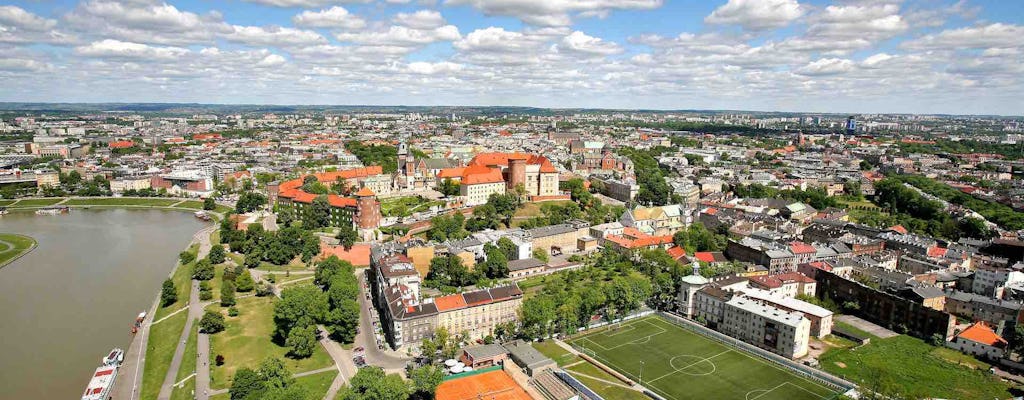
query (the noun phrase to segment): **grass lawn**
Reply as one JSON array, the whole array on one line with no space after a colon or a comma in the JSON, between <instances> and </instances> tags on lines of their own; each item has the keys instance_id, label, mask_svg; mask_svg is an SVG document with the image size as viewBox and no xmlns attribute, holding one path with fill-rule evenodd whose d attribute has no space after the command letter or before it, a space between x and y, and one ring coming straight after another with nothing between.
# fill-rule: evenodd
<instances>
[{"instance_id":1,"label":"grass lawn","mask_svg":"<svg viewBox=\"0 0 1024 400\"><path fill-rule=\"evenodd\" d=\"M203 209L204 203L203 201L188 200L180 203L176 207L193 209L198 210Z\"/></svg>"},{"instance_id":2,"label":"grass lawn","mask_svg":"<svg viewBox=\"0 0 1024 400\"><path fill-rule=\"evenodd\" d=\"M156 399L173 357L179 339L187 320L187 312L182 312L150 327L144 366L144 372L140 399Z\"/></svg>"},{"instance_id":3,"label":"grass lawn","mask_svg":"<svg viewBox=\"0 0 1024 400\"><path fill-rule=\"evenodd\" d=\"M192 329L187 340L182 362L176 378L176 383L181 381L196 372L197 340L198 321L194 321ZM188 399L193 399L192 395L195 385L195 378L192 377L180 387L173 387L171 398L173 400L179 399L183 400Z\"/></svg>"},{"instance_id":4,"label":"grass lawn","mask_svg":"<svg viewBox=\"0 0 1024 400\"><path fill-rule=\"evenodd\" d=\"M516 212L513 218L518 219L524 219L542 215L541 214L541 206L545 204L550 204L562 206L573 201L569 200L558 200L560 201L536 202L528 202L522 205Z\"/></svg>"},{"instance_id":5,"label":"grass lawn","mask_svg":"<svg viewBox=\"0 0 1024 400\"><path fill-rule=\"evenodd\" d=\"M833 326L840 328L846 332L851 333L874 340L879 339L875 336L850 324L839 320L834 320Z\"/></svg>"},{"instance_id":6,"label":"grass lawn","mask_svg":"<svg viewBox=\"0 0 1024 400\"><path fill-rule=\"evenodd\" d=\"M1010 398L1009 386L990 375L985 369L975 370L947 361L948 353L926 343L919 339L904 335L884 339L872 339L871 344L853 349L837 349L826 352L820 359L822 369L871 389L879 388L884 392L897 392L909 398L934 398L979 399Z\"/></svg>"},{"instance_id":7,"label":"grass lawn","mask_svg":"<svg viewBox=\"0 0 1024 400\"><path fill-rule=\"evenodd\" d=\"M212 292L213 298L212 296L211 300L216 302L220 300L220 294L221 288L223 284L222 279L226 265L222 263L214 266L215 270L215 274L214 278L208 281Z\"/></svg>"},{"instance_id":8,"label":"grass lawn","mask_svg":"<svg viewBox=\"0 0 1024 400\"><path fill-rule=\"evenodd\" d=\"M300 377L295 379L295 385L304 387L307 394L306 400L316 400L323 399L324 397L338 373L337 369L332 370L311 375Z\"/></svg>"},{"instance_id":9,"label":"grass lawn","mask_svg":"<svg viewBox=\"0 0 1024 400\"><path fill-rule=\"evenodd\" d=\"M192 268L194 263L183 265L178 264L171 278L174 283L177 293L177 301L165 307L158 307L154 316L156 320L187 305L189 298L191 287L191 278ZM193 252L193 254L198 251L198 245L192 245L185 251Z\"/></svg>"},{"instance_id":10,"label":"grass lawn","mask_svg":"<svg viewBox=\"0 0 1024 400\"><path fill-rule=\"evenodd\" d=\"M70 206L143 206L166 207L174 204L181 200L154 198L76 198L67 200L64 204Z\"/></svg>"},{"instance_id":11,"label":"grass lawn","mask_svg":"<svg viewBox=\"0 0 1024 400\"><path fill-rule=\"evenodd\" d=\"M434 205L443 205L444 201L437 201L431 200L417 196L405 196L403 197L395 197L381 200L381 211L383 216L404 217L412 215L413 213L427 211Z\"/></svg>"},{"instance_id":12,"label":"grass lawn","mask_svg":"<svg viewBox=\"0 0 1024 400\"><path fill-rule=\"evenodd\" d=\"M37 241L29 236L9 233L0 233L0 268L14 259L28 251Z\"/></svg>"},{"instance_id":13,"label":"grass lawn","mask_svg":"<svg viewBox=\"0 0 1024 400\"><path fill-rule=\"evenodd\" d=\"M65 199L62 198L45 198L41 199L21 199L10 208L29 207L39 207L53 205Z\"/></svg>"},{"instance_id":14,"label":"grass lawn","mask_svg":"<svg viewBox=\"0 0 1024 400\"><path fill-rule=\"evenodd\" d=\"M552 340L548 340L541 342L536 342L532 343L533 347L547 357L552 359L560 366L567 365L582 360L581 358L573 354L561 347Z\"/></svg>"},{"instance_id":15,"label":"grass lawn","mask_svg":"<svg viewBox=\"0 0 1024 400\"><path fill-rule=\"evenodd\" d=\"M572 344L595 356L601 362L636 381L668 400L705 399L818 400L835 395L838 390L807 379L796 373L735 348L730 347L685 329L659 317L648 317L628 322L618 327L594 332L571 340Z\"/></svg>"},{"instance_id":16,"label":"grass lawn","mask_svg":"<svg viewBox=\"0 0 1024 400\"><path fill-rule=\"evenodd\" d=\"M5 207L10 205L14 203L17 200L0 200L0 207Z\"/></svg>"},{"instance_id":17,"label":"grass lawn","mask_svg":"<svg viewBox=\"0 0 1024 400\"><path fill-rule=\"evenodd\" d=\"M306 264L302 262L300 258L296 258L288 264L282 265L275 265L265 261L261 261L258 269L266 271L278 272L293 271L307 270Z\"/></svg>"},{"instance_id":18,"label":"grass lawn","mask_svg":"<svg viewBox=\"0 0 1024 400\"><path fill-rule=\"evenodd\" d=\"M614 382L618 382L626 384L605 371L602 370L595 365L585 360L582 362L576 363L573 365L565 368L565 369L583 374L595 378L597 378Z\"/></svg>"},{"instance_id":19,"label":"grass lawn","mask_svg":"<svg viewBox=\"0 0 1024 400\"><path fill-rule=\"evenodd\" d=\"M570 372L575 378L606 400L649 400L647 396L640 392L620 386L610 384L573 373Z\"/></svg>"},{"instance_id":20,"label":"grass lawn","mask_svg":"<svg viewBox=\"0 0 1024 400\"><path fill-rule=\"evenodd\" d=\"M281 359L292 373L308 371L330 366L334 363L324 349L318 345L311 357L299 360L284 357L289 349L272 342L272 336L274 331L273 314L274 297L249 297L238 300L237 307L241 314L236 317L226 317L226 330L211 336L211 387L218 389L229 387L235 371L242 367L257 368L260 362L269 356ZM224 356L226 362L221 366L215 366L215 358L218 354Z\"/></svg>"}]
</instances>

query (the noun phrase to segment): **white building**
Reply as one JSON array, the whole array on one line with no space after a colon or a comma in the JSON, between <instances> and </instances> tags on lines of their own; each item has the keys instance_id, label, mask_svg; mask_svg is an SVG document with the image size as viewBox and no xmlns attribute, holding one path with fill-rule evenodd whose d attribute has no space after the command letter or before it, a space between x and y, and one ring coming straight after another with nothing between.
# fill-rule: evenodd
<instances>
[{"instance_id":1,"label":"white building","mask_svg":"<svg viewBox=\"0 0 1024 400\"><path fill-rule=\"evenodd\" d=\"M751 299L740 297L734 297L725 303L722 323L719 330L728 335L764 349L791 359L800 358L807 354L811 321L799 313L786 311L775 307L761 304Z\"/></svg>"},{"instance_id":2,"label":"white building","mask_svg":"<svg viewBox=\"0 0 1024 400\"><path fill-rule=\"evenodd\" d=\"M967 354L992 360L997 360L1004 356L1007 345L1007 341L994 332L985 322L980 321L976 322L959 334L955 336L953 340L947 343L947 347L955 349Z\"/></svg>"},{"instance_id":3,"label":"white building","mask_svg":"<svg viewBox=\"0 0 1024 400\"><path fill-rule=\"evenodd\" d=\"M975 270L972 292L978 294L994 297L1000 297L996 291L1010 283L1024 281L1024 272L1020 271L1024 267L1024 263L1018 263L1009 268L980 264Z\"/></svg>"}]
</instances>

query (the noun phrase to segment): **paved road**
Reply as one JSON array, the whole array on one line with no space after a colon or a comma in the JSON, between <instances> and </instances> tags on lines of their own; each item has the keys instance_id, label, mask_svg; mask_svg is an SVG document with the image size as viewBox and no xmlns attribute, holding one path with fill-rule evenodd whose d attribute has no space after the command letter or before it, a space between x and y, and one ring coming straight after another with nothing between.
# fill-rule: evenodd
<instances>
[{"instance_id":1,"label":"paved road","mask_svg":"<svg viewBox=\"0 0 1024 400\"><path fill-rule=\"evenodd\" d=\"M202 317L202 307L200 303L198 295L199 291L199 282L195 280L191 280L191 286L189 304L188 319L180 337L181 341L178 343L169 368L165 377L158 396L158 400L169 400L181 365L185 355L184 353L187 339L193 327L193 322Z\"/></svg>"},{"instance_id":2,"label":"paved road","mask_svg":"<svg viewBox=\"0 0 1024 400\"><path fill-rule=\"evenodd\" d=\"M365 268L356 270L359 283L360 322L360 330L355 342L356 346L365 348L365 358L368 364L381 367L388 372L399 372L405 369L405 365L412 359L397 352L389 350L382 350L378 348L372 323L371 312L367 310L372 307L371 302L365 297L370 288L364 287L366 280Z\"/></svg>"}]
</instances>

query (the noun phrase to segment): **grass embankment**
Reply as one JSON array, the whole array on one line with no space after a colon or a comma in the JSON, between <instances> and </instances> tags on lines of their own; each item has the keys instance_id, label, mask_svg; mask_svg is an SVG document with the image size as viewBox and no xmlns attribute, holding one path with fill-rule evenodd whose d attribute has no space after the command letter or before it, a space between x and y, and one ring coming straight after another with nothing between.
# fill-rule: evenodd
<instances>
[{"instance_id":1,"label":"grass embankment","mask_svg":"<svg viewBox=\"0 0 1024 400\"><path fill-rule=\"evenodd\" d=\"M150 327L145 359L144 373L142 382L141 399L156 399L164 379L170 366L177 343L187 321L188 313L182 312Z\"/></svg>"},{"instance_id":2,"label":"grass embankment","mask_svg":"<svg viewBox=\"0 0 1024 400\"><path fill-rule=\"evenodd\" d=\"M204 206L204 202L199 200L187 200L183 201L175 206L177 208L184 208L196 210L203 210ZM217 204L212 211L221 213L225 213L230 211L234 211L234 209L223 205Z\"/></svg>"},{"instance_id":3,"label":"grass embankment","mask_svg":"<svg viewBox=\"0 0 1024 400\"><path fill-rule=\"evenodd\" d=\"M191 276L194 263L187 264L178 264L171 277L173 283L174 283L177 294L177 300L173 303L166 306L158 307L154 316L154 320L158 320L163 317L188 305L191 287ZM185 251L190 252L194 255L198 253L198 245L193 244Z\"/></svg>"},{"instance_id":4,"label":"grass embankment","mask_svg":"<svg viewBox=\"0 0 1024 400\"><path fill-rule=\"evenodd\" d=\"M0 207L4 207L9 206L17 201L15 200L0 200Z\"/></svg>"},{"instance_id":5,"label":"grass embankment","mask_svg":"<svg viewBox=\"0 0 1024 400\"><path fill-rule=\"evenodd\" d=\"M72 198L64 202L63 205L74 206L138 206L161 207L168 207L180 201L176 199L150 198Z\"/></svg>"},{"instance_id":6,"label":"grass embankment","mask_svg":"<svg viewBox=\"0 0 1024 400\"><path fill-rule=\"evenodd\" d=\"M431 200L418 196L405 196L401 197L388 198L381 200L381 209L382 215L389 217L408 217L414 213L428 211L434 205L444 206L444 201Z\"/></svg>"},{"instance_id":7,"label":"grass embankment","mask_svg":"<svg viewBox=\"0 0 1024 400\"><path fill-rule=\"evenodd\" d=\"M10 233L0 233L0 268L1 268L17 258L31 250L37 244L36 240L28 236Z\"/></svg>"},{"instance_id":8,"label":"grass embankment","mask_svg":"<svg viewBox=\"0 0 1024 400\"><path fill-rule=\"evenodd\" d=\"M625 387L607 383L576 374L571 374L578 380L606 400L646 400L649 398L642 393Z\"/></svg>"},{"instance_id":9,"label":"grass embankment","mask_svg":"<svg viewBox=\"0 0 1024 400\"><path fill-rule=\"evenodd\" d=\"M53 205L65 199L63 198L30 198L26 199L20 199L9 207L13 209L18 208L41 207Z\"/></svg>"},{"instance_id":10,"label":"grass embankment","mask_svg":"<svg viewBox=\"0 0 1024 400\"><path fill-rule=\"evenodd\" d=\"M967 362L964 356L950 349L932 346L919 339L904 335L884 339L873 338L868 345L855 348L830 350L820 357L822 369L856 383L869 390L876 390L886 393L898 393L909 398L937 398L976 399L1011 398L1010 386L989 374L986 368L973 369L957 363L984 365L977 361Z\"/></svg>"},{"instance_id":11,"label":"grass embankment","mask_svg":"<svg viewBox=\"0 0 1024 400\"><path fill-rule=\"evenodd\" d=\"M234 373L240 368L245 367L256 369L263 360L269 357L280 358L293 374L331 366L333 361L322 347L317 346L312 356L304 359L297 360L286 357L289 348L276 343L272 339L275 327L273 321L273 306L275 297L249 297L239 299L237 305L240 315L236 317L226 317L226 330L211 336L211 351L210 355L211 377L211 387L217 389L229 387ZM217 354L224 356L224 364L217 367L215 362ZM226 314L225 310L215 304L208 309L222 311Z\"/></svg>"},{"instance_id":12,"label":"grass embankment","mask_svg":"<svg viewBox=\"0 0 1024 400\"><path fill-rule=\"evenodd\" d=\"M333 381L338 374L337 368L328 371L296 378L295 379L295 385L304 387L307 394L306 400L318 400L324 398Z\"/></svg>"},{"instance_id":13,"label":"grass embankment","mask_svg":"<svg viewBox=\"0 0 1024 400\"><path fill-rule=\"evenodd\" d=\"M536 342L532 343L533 347L540 352L540 353L553 360L560 366L568 365L583 359L571 353L557 344L552 340L548 340L541 342Z\"/></svg>"},{"instance_id":14,"label":"grass embankment","mask_svg":"<svg viewBox=\"0 0 1024 400\"><path fill-rule=\"evenodd\" d=\"M193 326L186 343L182 362L175 381L177 383L192 375L196 372L197 352L197 344L198 320L193 322ZM171 400L188 400L193 399L193 392L195 388L195 377L193 376L180 386L175 386L172 391Z\"/></svg>"}]
</instances>

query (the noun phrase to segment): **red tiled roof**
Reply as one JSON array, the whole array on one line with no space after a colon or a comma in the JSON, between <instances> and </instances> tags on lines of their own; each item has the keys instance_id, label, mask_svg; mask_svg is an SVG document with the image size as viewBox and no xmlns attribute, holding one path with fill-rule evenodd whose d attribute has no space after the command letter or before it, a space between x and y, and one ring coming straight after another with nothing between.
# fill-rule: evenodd
<instances>
[{"instance_id":1,"label":"red tiled roof","mask_svg":"<svg viewBox=\"0 0 1024 400\"><path fill-rule=\"evenodd\" d=\"M504 179L499 169L476 164L465 167L462 176L462 183L467 185L489 183L497 183L504 182Z\"/></svg>"},{"instance_id":2,"label":"red tiled roof","mask_svg":"<svg viewBox=\"0 0 1024 400\"><path fill-rule=\"evenodd\" d=\"M1008 342L998 335L983 321L978 321L960 333L957 337L983 344L991 346L1005 346Z\"/></svg>"},{"instance_id":3,"label":"red tiled roof","mask_svg":"<svg viewBox=\"0 0 1024 400\"><path fill-rule=\"evenodd\" d=\"M714 256L712 252L696 252L695 251L694 256L698 261L711 263L715 262Z\"/></svg>"},{"instance_id":4,"label":"red tiled roof","mask_svg":"<svg viewBox=\"0 0 1024 400\"><path fill-rule=\"evenodd\" d=\"M346 251L343 246L332 246L321 242L321 258L327 258L331 256L335 256L342 260L347 261L356 266L368 266L370 263L370 246L366 244L354 244L351 249Z\"/></svg>"},{"instance_id":5,"label":"red tiled roof","mask_svg":"<svg viewBox=\"0 0 1024 400\"><path fill-rule=\"evenodd\" d=\"M818 251L814 247L805 243L796 241L790 243L790 250L795 254L802 254L815 253Z\"/></svg>"},{"instance_id":6,"label":"red tiled roof","mask_svg":"<svg viewBox=\"0 0 1024 400\"><path fill-rule=\"evenodd\" d=\"M376 194L368 187L364 187L358 191L355 195L361 197L366 197L373 196Z\"/></svg>"},{"instance_id":7,"label":"red tiled roof","mask_svg":"<svg viewBox=\"0 0 1024 400\"><path fill-rule=\"evenodd\" d=\"M467 304L464 298L461 294L453 294L451 295L443 296L435 298L434 302L439 312L440 311L445 311L459 308L463 308L467 306Z\"/></svg>"},{"instance_id":8,"label":"red tiled roof","mask_svg":"<svg viewBox=\"0 0 1024 400\"><path fill-rule=\"evenodd\" d=\"M455 167L453 168L448 168L442 169L438 172L437 177L440 178L461 178L466 167Z\"/></svg>"},{"instance_id":9,"label":"red tiled roof","mask_svg":"<svg viewBox=\"0 0 1024 400\"><path fill-rule=\"evenodd\" d=\"M684 248L679 246L675 246L667 250L668 254L675 259L678 259L683 257L687 254L686 253Z\"/></svg>"},{"instance_id":10,"label":"red tiled roof","mask_svg":"<svg viewBox=\"0 0 1024 400\"><path fill-rule=\"evenodd\" d=\"M927 253L929 257L943 257L946 253L948 249L935 246L928 249Z\"/></svg>"},{"instance_id":11,"label":"red tiled roof","mask_svg":"<svg viewBox=\"0 0 1024 400\"><path fill-rule=\"evenodd\" d=\"M906 228L901 225L897 225L893 226L888 228L888 229L902 234L906 234L909 232Z\"/></svg>"},{"instance_id":12,"label":"red tiled roof","mask_svg":"<svg viewBox=\"0 0 1024 400\"><path fill-rule=\"evenodd\" d=\"M128 140L123 140L119 141L114 141L109 143L108 146L109 148L116 149L130 148L135 146L135 142Z\"/></svg>"},{"instance_id":13,"label":"red tiled roof","mask_svg":"<svg viewBox=\"0 0 1024 400\"><path fill-rule=\"evenodd\" d=\"M318 181L327 183L331 183L338 179L349 179L366 177L382 173L382 167L377 166L368 167L341 171L320 173L314 174ZM311 203L317 196L300 190L303 183L302 177L283 182L279 185L278 190L279 197L289 198L296 202L305 203ZM356 207L356 199L334 195L328 195L328 200L329 204L335 207ZM372 191L368 196L373 196Z\"/></svg>"}]
</instances>

